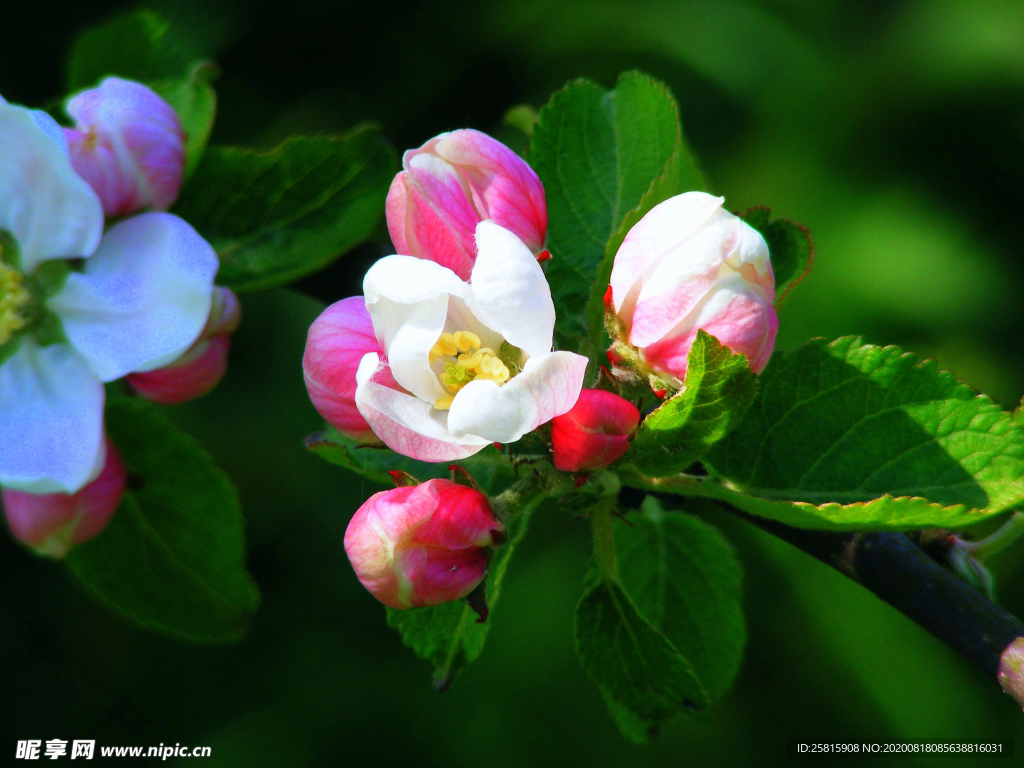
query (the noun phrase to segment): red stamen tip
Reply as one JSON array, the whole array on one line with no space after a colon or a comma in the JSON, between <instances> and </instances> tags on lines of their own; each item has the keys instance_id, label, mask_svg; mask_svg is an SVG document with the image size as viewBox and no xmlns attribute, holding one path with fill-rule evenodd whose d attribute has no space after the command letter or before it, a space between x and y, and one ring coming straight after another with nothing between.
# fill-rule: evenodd
<instances>
[{"instance_id":1,"label":"red stamen tip","mask_svg":"<svg viewBox=\"0 0 1024 768\"><path fill-rule=\"evenodd\" d=\"M667 390L665 389L661 389L657 390L653 390L653 392L659 399L663 398L666 396Z\"/></svg>"},{"instance_id":2,"label":"red stamen tip","mask_svg":"<svg viewBox=\"0 0 1024 768\"><path fill-rule=\"evenodd\" d=\"M551 259L551 253L546 249L536 254L536 258L538 262L543 262Z\"/></svg>"}]
</instances>

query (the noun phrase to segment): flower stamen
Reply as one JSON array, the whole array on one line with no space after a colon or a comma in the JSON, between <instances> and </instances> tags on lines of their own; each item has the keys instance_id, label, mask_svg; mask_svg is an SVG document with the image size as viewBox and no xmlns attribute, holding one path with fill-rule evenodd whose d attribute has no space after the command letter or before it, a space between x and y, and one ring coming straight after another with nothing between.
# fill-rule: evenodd
<instances>
[{"instance_id":1,"label":"flower stamen","mask_svg":"<svg viewBox=\"0 0 1024 768\"><path fill-rule=\"evenodd\" d=\"M437 399L433 406L440 410L448 410L456 394L471 381L478 379L489 380L500 386L510 379L511 373L509 369L492 349L482 346L482 342L478 335L469 331L457 331L453 333L443 332L429 352L429 361L432 363L441 358L454 358L444 363L444 371L439 377L441 384L451 395Z\"/></svg>"},{"instance_id":2,"label":"flower stamen","mask_svg":"<svg viewBox=\"0 0 1024 768\"><path fill-rule=\"evenodd\" d=\"M21 272L6 265L0 260L0 348L10 342L16 332L24 328L27 321L19 311L28 304L31 298L29 292L24 285L24 277ZM0 258L4 249L0 244Z\"/></svg>"}]
</instances>

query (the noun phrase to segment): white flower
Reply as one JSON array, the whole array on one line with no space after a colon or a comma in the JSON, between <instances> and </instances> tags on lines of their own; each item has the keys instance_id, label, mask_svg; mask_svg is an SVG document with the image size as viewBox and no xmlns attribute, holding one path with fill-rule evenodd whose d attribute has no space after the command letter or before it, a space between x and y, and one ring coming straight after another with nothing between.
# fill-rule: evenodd
<instances>
[{"instance_id":1,"label":"white flower","mask_svg":"<svg viewBox=\"0 0 1024 768\"><path fill-rule=\"evenodd\" d=\"M555 311L547 281L533 254L514 234L487 220L476 228L478 255L468 284L452 271L433 262L399 254L378 261L364 277L364 299L386 359L371 352L363 357L357 375L356 406L373 430L390 448L413 458L428 461L448 461L471 455L492 442L512 442L573 407L581 391L587 359L571 352L552 352Z\"/></svg>"},{"instance_id":2,"label":"white flower","mask_svg":"<svg viewBox=\"0 0 1024 768\"><path fill-rule=\"evenodd\" d=\"M63 137L51 119L0 101L0 337L0 486L32 493L75 493L98 474L105 460L103 433L104 384L134 372L150 371L174 361L198 338L209 316L217 258L211 247L186 223L171 214L150 213L121 222L103 235L103 211L96 193L73 171ZM87 259L79 270L54 263L70 259Z\"/></svg>"}]
</instances>

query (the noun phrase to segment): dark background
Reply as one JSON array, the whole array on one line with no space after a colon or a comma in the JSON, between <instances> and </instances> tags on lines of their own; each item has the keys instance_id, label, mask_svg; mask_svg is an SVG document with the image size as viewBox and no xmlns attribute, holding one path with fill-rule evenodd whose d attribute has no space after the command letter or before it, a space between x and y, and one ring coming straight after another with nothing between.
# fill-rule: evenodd
<instances>
[{"instance_id":1,"label":"dark background","mask_svg":"<svg viewBox=\"0 0 1024 768\"><path fill-rule=\"evenodd\" d=\"M245 323L236 337L228 378L212 396L169 412L213 453L243 491L252 571L263 590L264 604L248 638L234 648L187 647L133 628L92 602L61 568L0 539L0 755L18 739L93 738L106 745L212 745L215 765L262 766L352 765L489 766L764 765L784 762L786 738L1014 739L1024 755L1024 720L1013 702L923 631L833 571L722 513L703 511L735 543L745 567L749 638L743 669L712 724L676 721L647 749L621 740L572 650L571 619L589 554L589 530L554 510L539 515L511 570L485 653L444 696L432 691L428 665L412 656L384 622L383 608L359 587L343 554L342 539L348 517L373 487L304 453L301 438L320 425L302 386L300 363L306 328L323 306L295 293L275 291L244 296ZM170 0L149 4L172 19L178 44L213 56L223 68L213 142L267 145L292 132L338 131L364 120L378 121L400 150L418 145L440 131L469 126L503 135L502 115L514 103L541 104L568 79L586 75L610 87L621 70L638 67L670 83L680 102L686 132L713 186L735 210L759 203L811 227L818 249L813 273L782 308L779 349L816 337L854 333L930 355L1009 409L1024 391L1021 237L1024 167L1024 4L1012 0L623 2L575 0L321 3L299 0L269 5L229 0ZM44 104L62 95L67 49L77 31L133 4L56 0L43 4L7 3L0 42L0 93L15 103ZM302 287L325 300L356 293L367 262L390 248L384 235ZM1000 602L1024 614L1017 554L998 562Z\"/></svg>"}]
</instances>

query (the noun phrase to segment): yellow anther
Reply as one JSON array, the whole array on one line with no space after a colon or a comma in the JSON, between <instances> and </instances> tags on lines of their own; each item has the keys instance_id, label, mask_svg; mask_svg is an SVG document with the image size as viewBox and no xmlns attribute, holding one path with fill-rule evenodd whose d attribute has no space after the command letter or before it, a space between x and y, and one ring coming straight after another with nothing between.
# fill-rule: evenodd
<instances>
[{"instance_id":1,"label":"yellow anther","mask_svg":"<svg viewBox=\"0 0 1024 768\"><path fill-rule=\"evenodd\" d=\"M453 334L453 340L459 351L464 352L468 352L481 346L481 339L475 334L468 331L458 331Z\"/></svg>"},{"instance_id":2,"label":"yellow anther","mask_svg":"<svg viewBox=\"0 0 1024 768\"><path fill-rule=\"evenodd\" d=\"M437 400L434 404L434 408L441 410L449 410L454 400L454 396L447 396Z\"/></svg>"},{"instance_id":3,"label":"yellow anther","mask_svg":"<svg viewBox=\"0 0 1024 768\"><path fill-rule=\"evenodd\" d=\"M13 337L15 332L25 327L26 322L19 312L30 300L30 295L23 283L24 279L20 272L0 262L0 346L7 344Z\"/></svg>"}]
</instances>

